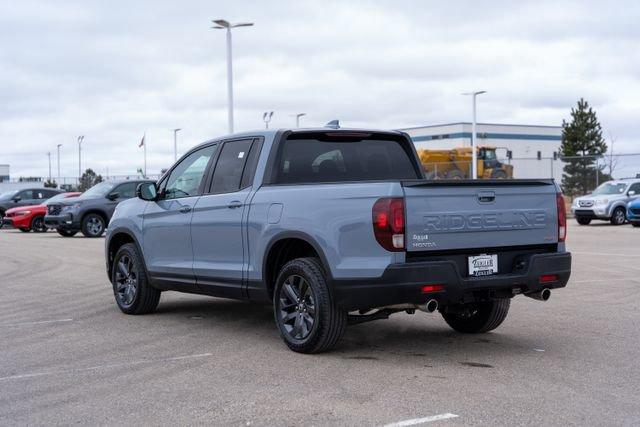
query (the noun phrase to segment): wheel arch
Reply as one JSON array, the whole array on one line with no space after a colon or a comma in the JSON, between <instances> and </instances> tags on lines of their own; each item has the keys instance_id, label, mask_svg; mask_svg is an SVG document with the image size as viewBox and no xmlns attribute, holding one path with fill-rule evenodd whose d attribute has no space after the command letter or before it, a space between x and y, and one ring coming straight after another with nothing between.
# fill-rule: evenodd
<instances>
[{"instance_id":1,"label":"wheel arch","mask_svg":"<svg viewBox=\"0 0 640 427\"><path fill-rule=\"evenodd\" d=\"M119 248L125 244L129 243L133 243L142 257L142 262L148 277L148 273L141 246L134 234L124 228L116 228L110 232L109 238L106 244L106 255L107 272L109 280L111 281L113 260Z\"/></svg>"},{"instance_id":2,"label":"wheel arch","mask_svg":"<svg viewBox=\"0 0 640 427\"><path fill-rule=\"evenodd\" d=\"M278 234L271 238L265 249L262 264L262 280L266 288L267 296L272 300L276 279L279 271L284 264L293 259L307 256L318 257L327 276L328 285L332 286L333 278L326 255L316 240L305 232L287 231Z\"/></svg>"}]
</instances>

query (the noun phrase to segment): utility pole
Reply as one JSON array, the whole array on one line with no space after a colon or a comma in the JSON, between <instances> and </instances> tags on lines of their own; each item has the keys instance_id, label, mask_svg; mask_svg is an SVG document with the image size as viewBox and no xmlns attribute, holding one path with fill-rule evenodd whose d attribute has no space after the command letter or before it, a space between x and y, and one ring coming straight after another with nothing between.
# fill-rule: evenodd
<instances>
[{"instance_id":1,"label":"utility pole","mask_svg":"<svg viewBox=\"0 0 640 427\"><path fill-rule=\"evenodd\" d=\"M175 128L177 129L173 129L174 135L174 162L177 161L177 132L181 130L181 128Z\"/></svg>"},{"instance_id":2,"label":"utility pole","mask_svg":"<svg viewBox=\"0 0 640 427\"><path fill-rule=\"evenodd\" d=\"M477 179L477 153L476 140L477 136L476 127L476 99L478 95L486 93L486 91L477 91L473 92L463 93L463 95L472 95L472 105L473 115L471 137L472 165L472 179Z\"/></svg>"},{"instance_id":3,"label":"utility pole","mask_svg":"<svg viewBox=\"0 0 640 427\"><path fill-rule=\"evenodd\" d=\"M60 149L62 146L62 144L57 144L57 177L58 183L57 181L58 187L59 189L61 185L60 166Z\"/></svg>"},{"instance_id":4,"label":"utility pole","mask_svg":"<svg viewBox=\"0 0 640 427\"><path fill-rule=\"evenodd\" d=\"M79 166L78 180L78 184L80 181L80 179L82 175L81 160L81 156L82 144L84 140L84 135L80 135L82 136L78 136L78 155Z\"/></svg>"},{"instance_id":5,"label":"utility pole","mask_svg":"<svg viewBox=\"0 0 640 427\"><path fill-rule=\"evenodd\" d=\"M263 120L265 124L265 129L268 129L269 127L269 123L271 120L274 113L273 111L268 111L270 112L264 112L263 115Z\"/></svg>"},{"instance_id":6,"label":"utility pole","mask_svg":"<svg viewBox=\"0 0 640 427\"><path fill-rule=\"evenodd\" d=\"M211 21L217 26L210 27L214 29L226 29L227 71L227 84L228 106L228 121L229 133L233 133L234 129L233 92L232 56L232 37L231 30L232 28L253 26L253 23L244 23L232 24L225 20L221 19Z\"/></svg>"}]
</instances>

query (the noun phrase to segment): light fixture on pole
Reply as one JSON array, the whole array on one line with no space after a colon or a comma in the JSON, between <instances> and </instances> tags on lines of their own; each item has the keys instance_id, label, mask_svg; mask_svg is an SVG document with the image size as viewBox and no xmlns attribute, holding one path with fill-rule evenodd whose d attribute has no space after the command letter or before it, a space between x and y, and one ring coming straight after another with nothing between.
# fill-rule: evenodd
<instances>
[{"instance_id":1,"label":"light fixture on pole","mask_svg":"<svg viewBox=\"0 0 640 427\"><path fill-rule=\"evenodd\" d=\"M216 25L210 28L217 29L226 29L227 59L227 80L228 102L228 121L229 133L233 133L234 129L233 93L233 84L232 61L232 39L231 30L232 28L253 26L253 23L242 23L232 24L225 20L220 19L211 21Z\"/></svg>"},{"instance_id":2,"label":"light fixture on pole","mask_svg":"<svg viewBox=\"0 0 640 427\"><path fill-rule=\"evenodd\" d=\"M175 128L177 129L173 129L174 135L174 162L177 161L177 132L181 130L181 128Z\"/></svg>"},{"instance_id":3,"label":"light fixture on pole","mask_svg":"<svg viewBox=\"0 0 640 427\"><path fill-rule=\"evenodd\" d=\"M270 112L264 112L263 115L263 120L265 124L265 129L268 129L269 127L269 123L271 120L274 113L273 111L268 111Z\"/></svg>"},{"instance_id":4,"label":"light fixture on pole","mask_svg":"<svg viewBox=\"0 0 640 427\"><path fill-rule=\"evenodd\" d=\"M79 159L78 157L79 163L79 167L78 171L79 171L78 177L79 181L82 175L81 166L81 147L84 140L84 135L80 135L82 136L78 136L77 140L78 142L78 153Z\"/></svg>"},{"instance_id":5,"label":"light fixture on pole","mask_svg":"<svg viewBox=\"0 0 640 427\"><path fill-rule=\"evenodd\" d=\"M477 136L476 127L477 123L476 122L477 118L476 109L476 99L478 95L486 93L486 91L475 91L471 92L463 93L463 95L467 95L472 96L472 109L473 113L472 122L471 141L472 161L472 173L472 179L477 179L477 153L476 140Z\"/></svg>"},{"instance_id":6,"label":"light fixture on pole","mask_svg":"<svg viewBox=\"0 0 640 427\"><path fill-rule=\"evenodd\" d=\"M306 115L306 113L298 113L293 115L296 119L296 128L299 128L300 126L300 118Z\"/></svg>"},{"instance_id":7,"label":"light fixture on pole","mask_svg":"<svg viewBox=\"0 0 640 427\"><path fill-rule=\"evenodd\" d=\"M57 144L57 178L58 182L57 183L59 188L61 188L61 184L60 167L60 148L64 145L62 144Z\"/></svg>"}]
</instances>

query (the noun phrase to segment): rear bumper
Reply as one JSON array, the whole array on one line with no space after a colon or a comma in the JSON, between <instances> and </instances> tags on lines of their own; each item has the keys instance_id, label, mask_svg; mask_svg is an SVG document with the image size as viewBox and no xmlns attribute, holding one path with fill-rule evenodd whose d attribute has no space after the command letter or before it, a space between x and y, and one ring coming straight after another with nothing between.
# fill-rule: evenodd
<instances>
[{"instance_id":1,"label":"rear bumper","mask_svg":"<svg viewBox=\"0 0 640 427\"><path fill-rule=\"evenodd\" d=\"M405 303L421 304L430 299L436 299L441 306L464 303L486 298L510 297L516 294L537 292L545 288L552 289L565 287L569 279L571 270L571 254L567 252L532 255L527 267L521 272L482 277L463 277L455 263L447 260L395 264L388 267L380 278L374 279L333 280L333 289L339 306L349 310L365 309ZM443 284L443 291L426 294L421 293L423 285ZM557 281L541 284L539 280L541 275L557 275Z\"/></svg>"},{"instance_id":2,"label":"rear bumper","mask_svg":"<svg viewBox=\"0 0 640 427\"><path fill-rule=\"evenodd\" d=\"M64 214L62 215L46 215L44 220L47 227L51 228L67 230L78 230L81 226L76 222L71 214Z\"/></svg>"}]
</instances>

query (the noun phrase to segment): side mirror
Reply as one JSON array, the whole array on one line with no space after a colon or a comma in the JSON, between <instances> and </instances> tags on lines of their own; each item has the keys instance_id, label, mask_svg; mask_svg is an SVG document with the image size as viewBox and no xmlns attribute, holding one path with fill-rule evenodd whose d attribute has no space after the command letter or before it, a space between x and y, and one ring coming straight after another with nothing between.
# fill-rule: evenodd
<instances>
[{"instance_id":1,"label":"side mirror","mask_svg":"<svg viewBox=\"0 0 640 427\"><path fill-rule=\"evenodd\" d=\"M158 190L156 184L152 182L148 182L146 183L142 183L138 185L136 189L136 193L137 197L143 200L148 201L156 201L158 198Z\"/></svg>"},{"instance_id":2,"label":"side mirror","mask_svg":"<svg viewBox=\"0 0 640 427\"><path fill-rule=\"evenodd\" d=\"M120 197L118 193L111 193L106 196L108 200L114 201Z\"/></svg>"},{"instance_id":3,"label":"side mirror","mask_svg":"<svg viewBox=\"0 0 640 427\"><path fill-rule=\"evenodd\" d=\"M628 195L629 196L633 196L637 193L633 190L631 190L627 193Z\"/></svg>"}]
</instances>

